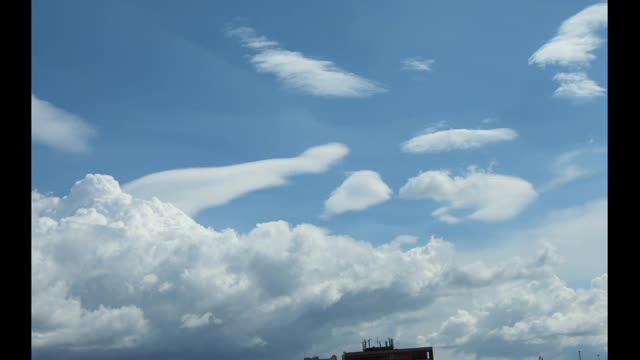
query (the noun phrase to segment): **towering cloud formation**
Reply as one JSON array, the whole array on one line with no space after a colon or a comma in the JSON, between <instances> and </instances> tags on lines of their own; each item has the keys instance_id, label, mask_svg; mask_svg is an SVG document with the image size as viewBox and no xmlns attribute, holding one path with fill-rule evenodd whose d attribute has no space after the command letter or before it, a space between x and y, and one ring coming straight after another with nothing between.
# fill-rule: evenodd
<instances>
[{"instance_id":1,"label":"towering cloud formation","mask_svg":"<svg viewBox=\"0 0 640 360\"><path fill-rule=\"evenodd\" d=\"M481 351L478 340L482 329L489 329L493 348L507 352L515 338L519 355L534 356L540 343L555 350L596 340L595 344L606 344L606 318L596 314L606 313L606 277L597 278L591 290L572 290L552 273L555 257L549 248L524 259L512 258L494 265L482 263L458 264L453 244L433 236L428 242L400 241L411 246L407 251L391 244L378 246L346 236L332 235L324 229L308 224L293 226L283 221L259 224L245 235L230 229L222 231L202 227L173 205L158 200L140 200L123 191L111 176L90 175L75 184L68 195L61 198L32 193L32 338L34 358L91 358L104 354L123 359L188 357L193 358L296 358L313 349L328 349L334 353L356 347L364 330L368 333L390 333L406 346L417 345L425 337L440 344L458 344L460 351ZM521 304L507 317L508 304ZM443 323L433 321L435 315L446 315ZM461 324L462 330L451 333L453 324ZM535 329L524 334L523 326ZM552 294L548 297L533 296L542 293ZM468 301L473 296L476 306Z\"/></svg>"}]
</instances>

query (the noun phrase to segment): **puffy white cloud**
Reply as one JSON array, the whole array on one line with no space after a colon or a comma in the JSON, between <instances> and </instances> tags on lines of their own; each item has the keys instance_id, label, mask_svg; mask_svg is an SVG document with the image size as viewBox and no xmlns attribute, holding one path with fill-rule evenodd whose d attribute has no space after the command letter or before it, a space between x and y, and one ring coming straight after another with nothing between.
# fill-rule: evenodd
<instances>
[{"instance_id":1,"label":"puffy white cloud","mask_svg":"<svg viewBox=\"0 0 640 360\"><path fill-rule=\"evenodd\" d=\"M417 153L433 153L444 152L454 150L463 150L481 147L493 143L514 140L518 135L514 130L507 128L499 128L495 129L452 129L425 133L411 139L402 144L402 150L406 152Z\"/></svg>"},{"instance_id":2,"label":"puffy white cloud","mask_svg":"<svg viewBox=\"0 0 640 360\"><path fill-rule=\"evenodd\" d=\"M238 197L254 191L266 188L285 185L288 178L295 175L321 173L326 171L341 159L348 154L349 150L344 144L333 143L310 148L297 157L264 160L222 167L194 168L171 170L150 174L124 185L125 190L139 198L148 199L156 197L163 201L170 202L188 214L193 215L204 209L225 204Z\"/></svg>"},{"instance_id":3,"label":"puffy white cloud","mask_svg":"<svg viewBox=\"0 0 640 360\"><path fill-rule=\"evenodd\" d=\"M468 309L458 311L441 324L441 328L427 336L438 346L452 346L459 352L474 354L492 358L522 358L540 354L549 355L554 358L566 358L568 349L574 357L573 350L577 345L587 346L594 354L598 349L606 351L608 342L607 327L608 320L607 303L606 274L594 279L591 289L572 289L557 277L552 276L543 280L523 281L518 287L511 284L496 287L492 294L486 294L476 297L476 304Z\"/></svg>"},{"instance_id":4,"label":"puffy white cloud","mask_svg":"<svg viewBox=\"0 0 640 360\"><path fill-rule=\"evenodd\" d=\"M63 151L77 153L85 153L90 150L89 143L89 139L95 134L95 130L82 118L57 107L49 102L40 99L33 94L31 96L31 113L32 141Z\"/></svg>"},{"instance_id":5,"label":"puffy white cloud","mask_svg":"<svg viewBox=\"0 0 640 360\"><path fill-rule=\"evenodd\" d=\"M458 263L454 245L436 236L424 244L405 237L380 246L341 235L332 235L325 229L307 224L293 226L283 221L259 224L247 234L228 229L219 231L199 225L170 203L136 198L122 191L113 177L92 174L75 184L68 195L61 198L32 193L32 341L39 352L58 351L58 357L68 358L73 347L82 359L101 349L121 347L118 358L133 359L153 351L167 358L205 353L207 358L254 358L268 354L273 358L296 358L306 353L332 353L357 348L364 334L390 334L403 346L411 346L421 336L429 343L440 338L439 330L455 308L466 311L477 327L497 329L516 327L514 320L496 315L492 324L480 315L495 302L498 310L507 308L508 302L532 313L532 322L550 319L539 332L541 341L556 344L555 339L541 335L562 334L564 344L583 343L591 338L570 335L576 324L594 326L582 320L583 312L601 313L601 301L564 286L553 275L554 257L547 249L532 257L503 259L491 265L482 262ZM504 330L491 344L501 349L509 347L509 339L520 339L518 332ZM467 341L459 341L460 350L469 350L477 334L471 333ZM606 296L606 276L592 281ZM589 334L601 342L605 328ZM561 306L577 301L578 307L569 311ZM169 284L170 291L160 292L157 284ZM401 250L400 243L412 243L413 248ZM468 334L467 327L462 326L458 333ZM224 314L218 322L213 314ZM547 291L551 299L539 295ZM521 290L524 283L532 289Z\"/></svg>"},{"instance_id":6,"label":"puffy white cloud","mask_svg":"<svg viewBox=\"0 0 640 360\"><path fill-rule=\"evenodd\" d=\"M377 172L366 170L351 172L348 177L339 187L334 190L330 196L325 202L325 216L329 216L342 213L349 211L359 211L381 203L390 199L393 192L383 180Z\"/></svg>"},{"instance_id":7,"label":"puffy white cloud","mask_svg":"<svg viewBox=\"0 0 640 360\"><path fill-rule=\"evenodd\" d=\"M595 55L592 52L601 45L602 40L597 34L598 31L607 27L608 21L608 3L599 3L590 6L584 9L563 22L555 36L536 51L529 59L529 63L543 65L549 64L566 65L578 65L585 66L595 59Z\"/></svg>"},{"instance_id":8,"label":"puffy white cloud","mask_svg":"<svg viewBox=\"0 0 640 360\"><path fill-rule=\"evenodd\" d=\"M83 307L79 298L69 295L69 286L62 280L40 283L32 287L32 346L36 348L41 347L67 347L71 349L105 349L134 347L148 331L148 322L145 318L142 309L134 305L111 307L100 305L94 309L88 309ZM50 261L39 253L34 253L31 260L36 263L31 268L41 269L42 262Z\"/></svg>"},{"instance_id":9,"label":"puffy white cloud","mask_svg":"<svg viewBox=\"0 0 640 360\"><path fill-rule=\"evenodd\" d=\"M427 59L420 57L414 57L403 60L403 70L424 71L422 72L431 71L431 67L436 60L431 59Z\"/></svg>"},{"instance_id":10,"label":"puffy white cloud","mask_svg":"<svg viewBox=\"0 0 640 360\"><path fill-rule=\"evenodd\" d=\"M227 31L230 36L239 38L243 45L257 52L251 57L251 61L258 72L271 73L288 86L316 96L339 97L365 97L386 91L384 88L367 79L339 68L331 61L310 58L301 53L284 49L276 42L269 40L265 37L256 33L251 27L238 27Z\"/></svg>"},{"instance_id":11,"label":"puffy white cloud","mask_svg":"<svg viewBox=\"0 0 640 360\"><path fill-rule=\"evenodd\" d=\"M440 220L449 223L456 223L462 220L458 217L450 214L451 210L472 209L471 213L465 216L466 219L491 222L507 220L517 215L538 197L532 185L525 180L517 177L483 172L472 169L467 175L451 177L449 171L443 170L427 171L409 179L399 192L401 198L408 199L429 199L439 202L446 202L446 206L437 209L431 214Z\"/></svg>"},{"instance_id":12,"label":"puffy white cloud","mask_svg":"<svg viewBox=\"0 0 640 360\"><path fill-rule=\"evenodd\" d=\"M589 99L594 97L603 96L606 94L606 89L602 88L594 81L588 78L586 73L582 72L574 72L572 73L559 73L555 75L553 79L559 82L560 86L554 91L554 96L559 97L563 97L579 99Z\"/></svg>"}]
</instances>

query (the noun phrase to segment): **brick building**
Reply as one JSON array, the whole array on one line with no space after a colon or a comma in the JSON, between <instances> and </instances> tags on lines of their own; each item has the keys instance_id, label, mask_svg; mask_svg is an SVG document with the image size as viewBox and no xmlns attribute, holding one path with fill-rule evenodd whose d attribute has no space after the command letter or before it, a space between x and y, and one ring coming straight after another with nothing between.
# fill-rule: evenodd
<instances>
[{"instance_id":1,"label":"brick building","mask_svg":"<svg viewBox=\"0 0 640 360\"><path fill-rule=\"evenodd\" d=\"M380 345L376 347L367 347L367 342L363 340L363 350L358 352L344 352L342 356L342 360L434 360L433 351L432 347L409 348L403 349L395 349L394 346L393 339L389 339L389 342L385 341L385 346Z\"/></svg>"}]
</instances>

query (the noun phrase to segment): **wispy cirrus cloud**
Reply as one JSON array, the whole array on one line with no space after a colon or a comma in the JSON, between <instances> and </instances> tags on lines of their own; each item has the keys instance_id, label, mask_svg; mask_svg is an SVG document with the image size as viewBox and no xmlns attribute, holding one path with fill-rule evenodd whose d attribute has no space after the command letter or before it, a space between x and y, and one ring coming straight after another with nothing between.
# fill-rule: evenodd
<instances>
[{"instance_id":1,"label":"wispy cirrus cloud","mask_svg":"<svg viewBox=\"0 0 640 360\"><path fill-rule=\"evenodd\" d=\"M150 174L125 184L124 188L129 192L140 198L148 199L156 197L164 201L170 202L188 214L193 215L207 208L222 205L236 198L257 190L286 184L289 177L302 174L323 173L349 153L348 146L337 143L332 143L310 148L297 157L277 159L271 159L220 167L192 168L171 170Z\"/></svg>"},{"instance_id":2,"label":"wispy cirrus cloud","mask_svg":"<svg viewBox=\"0 0 640 360\"><path fill-rule=\"evenodd\" d=\"M381 203L390 199L393 192L382 179L378 173L370 170L362 170L351 173L345 181L337 188L332 193L325 203L325 214L322 216L326 218L330 216L350 211L359 211Z\"/></svg>"},{"instance_id":3,"label":"wispy cirrus cloud","mask_svg":"<svg viewBox=\"0 0 640 360\"><path fill-rule=\"evenodd\" d=\"M607 148L600 146L586 146L560 154L552 163L551 167L553 174L553 178L549 181L540 187L539 191L544 192L548 191L581 178L592 175L595 171L581 164L580 159L588 155L607 154Z\"/></svg>"},{"instance_id":4,"label":"wispy cirrus cloud","mask_svg":"<svg viewBox=\"0 0 640 360\"><path fill-rule=\"evenodd\" d=\"M471 210L471 213L465 216L466 219L487 222L495 222L508 220L516 216L537 198L537 194L532 184L525 180L514 176L502 175L480 171L470 166L469 173L464 176L451 176L448 170L435 170L423 172L416 176L409 179L399 192L401 199L429 199L439 202L447 203L446 205L435 210L431 215L446 223L453 224L461 222L463 218L451 214L451 210Z\"/></svg>"},{"instance_id":5,"label":"wispy cirrus cloud","mask_svg":"<svg viewBox=\"0 0 640 360\"><path fill-rule=\"evenodd\" d=\"M96 131L83 118L57 107L51 103L43 100L32 94L31 97L31 111L32 141L48 146L61 151L76 153L85 153L90 150L89 141L91 137L95 135Z\"/></svg>"},{"instance_id":6,"label":"wispy cirrus cloud","mask_svg":"<svg viewBox=\"0 0 640 360\"><path fill-rule=\"evenodd\" d=\"M588 7L564 21L555 36L536 51L529 59L529 64L536 64L541 66L550 65L557 65L569 67L574 70L588 68L590 64L597 57L592 53L604 42L597 32L608 27L608 3L599 3ZM553 95L558 97L588 99L605 95L606 90L589 78L585 72L573 72L571 73L558 73L553 79L560 82L560 86Z\"/></svg>"},{"instance_id":7,"label":"wispy cirrus cloud","mask_svg":"<svg viewBox=\"0 0 640 360\"><path fill-rule=\"evenodd\" d=\"M424 72L431 71L432 64L436 61L433 59L428 59L420 57L413 57L404 59L402 63L403 65L402 69L405 70L421 71Z\"/></svg>"},{"instance_id":8,"label":"wispy cirrus cloud","mask_svg":"<svg viewBox=\"0 0 640 360\"><path fill-rule=\"evenodd\" d=\"M236 27L228 30L227 34L232 37L237 38L241 41L242 45L257 52L251 57L251 61L257 71L263 73L271 73L288 86L312 95L330 97L366 97L387 91L381 86L370 80L340 68L331 61L311 58L299 52L291 51L283 48L276 42L268 39L249 27Z\"/></svg>"},{"instance_id":9,"label":"wispy cirrus cloud","mask_svg":"<svg viewBox=\"0 0 640 360\"><path fill-rule=\"evenodd\" d=\"M514 140L518 135L514 130L507 128L499 128L495 129L451 129L439 131L432 131L430 128L427 133L422 134L411 139L402 144L402 149L404 152L417 153L433 153L450 151L455 150L463 150L481 147L493 143Z\"/></svg>"}]
</instances>

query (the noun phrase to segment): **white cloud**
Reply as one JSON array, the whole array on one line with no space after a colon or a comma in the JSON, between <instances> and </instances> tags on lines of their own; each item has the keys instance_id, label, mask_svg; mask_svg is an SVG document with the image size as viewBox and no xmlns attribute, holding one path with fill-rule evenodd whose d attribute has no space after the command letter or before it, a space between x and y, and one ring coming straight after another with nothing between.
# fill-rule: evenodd
<instances>
[{"instance_id":1,"label":"white cloud","mask_svg":"<svg viewBox=\"0 0 640 360\"><path fill-rule=\"evenodd\" d=\"M347 179L337 188L332 192L330 197L325 202L325 216L329 216L343 213L349 211L359 211L381 203L390 199L393 192L383 180L377 172L366 170L362 170L350 173Z\"/></svg>"},{"instance_id":2,"label":"white cloud","mask_svg":"<svg viewBox=\"0 0 640 360\"><path fill-rule=\"evenodd\" d=\"M575 72L571 73L559 73L555 75L553 79L559 82L560 86L554 91L554 96L579 99L589 99L594 97L603 96L606 94L606 89L602 88L594 81L588 78L585 72Z\"/></svg>"},{"instance_id":3,"label":"white cloud","mask_svg":"<svg viewBox=\"0 0 640 360\"><path fill-rule=\"evenodd\" d=\"M588 7L564 21L560 27L556 36L539 48L529 59L529 64L538 64L543 66L549 64L553 64L566 66L573 65L586 66L596 58L592 52L601 45L602 40L597 34L598 31L607 27L608 21L608 3L599 3Z\"/></svg>"},{"instance_id":4,"label":"white cloud","mask_svg":"<svg viewBox=\"0 0 640 360\"><path fill-rule=\"evenodd\" d=\"M390 246L399 248L403 246L408 245L416 244L419 238L418 236L412 235L400 235L396 237L389 243Z\"/></svg>"},{"instance_id":5,"label":"white cloud","mask_svg":"<svg viewBox=\"0 0 640 360\"><path fill-rule=\"evenodd\" d=\"M163 201L170 202L188 214L193 215L206 208L222 205L247 193L266 188L285 185L288 178L295 175L321 173L326 171L341 159L348 154L349 150L344 144L333 143L310 148L300 155L292 158L272 159L221 167L195 168L171 170L150 174L124 185L125 190L140 198L148 199L156 197Z\"/></svg>"},{"instance_id":6,"label":"white cloud","mask_svg":"<svg viewBox=\"0 0 640 360\"><path fill-rule=\"evenodd\" d=\"M60 346L72 349L109 349L134 347L147 333L149 329L148 323L141 308L131 305L116 307L108 307L101 305L94 309L87 309L82 306L81 300L69 294L69 287L64 280L58 279L45 283L41 282L36 277L36 285L32 284L32 344L33 348ZM51 260L41 253L36 252L32 254L32 269L41 269L52 265Z\"/></svg>"},{"instance_id":7,"label":"white cloud","mask_svg":"<svg viewBox=\"0 0 640 360\"><path fill-rule=\"evenodd\" d=\"M181 327L186 328L196 328L208 325L210 323L210 319L214 324L222 324L222 320L217 318L210 312L206 312L200 316L196 314L184 314L181 318L182 323Z\"/></svg>"},{"instance_id":8,"label":"white cloud","mask_svg":"<svg viewBox=\"0 0 640 360\"><path fill-rule=\"evenodd\" d=\"M95 134L95 130L82 118L59 108L48 102L40 99L33 94L31 96L31 115L32 141L63 151L77 153L85 153L90 150L89 143L89 139Z\"/></svg>"},{"instance_id":9,"label":"white cloud","mask_svg":"<svg viewBox=\"0 0 640 360\"><path fill-rule=\"evenodd\" d=\"M477 354L491 358L525 358L541 352L551 355L555 358L566 358L569 351L575 356L573 352L576 346L581 344L593 353L597 349L606 349L608 341L607 328L607 290L605 285L607 274L593 280L593 288L584 290L577 290L570 288L556 276L541 280L523 282L521 286L510 285L497 287L492 294L476 297L476 305L467 310L459 310L443 323L439 330L426 337L433 340L436 346L454 346L458 352Z\"/></svg>"},{"instance_id":10,"label":"white cloud","mask_svg":"<svg viewBox=\"0 0 640 360\"><path fill-rule=\"evenodd\" d=\"M435 60L431 59L427 59L419 57L406 58L408 59L403 60L403 70L424 71L431 71L431 67Z\"/></svg>"},{"instance_id":11,"label":"white cloud","mask_svg":"<svg viewBox=\"0 0 640 360\"><path fill-rule=\"evenodd\" d=\"M586 283L591 279L607 271L608 237L608 202L605 198L591 201L581 205L553 211L547 214L543 219L524 229L506 232L496 237L495 242L483 249L470 254L461 255L460 261L472 261L480 259L486 262L491 263L512 255L532 253L542 246L551 246L559 257L559 261L555 268L557 274L567 281L572 282Z\"/></svg>"},{"instance_id":12,"label":"white cloud","mask_svg":"<svg viewBox=\"0 0 640 360\"><path fill-rule=\"evenodd\" d=\"M453 244L435 236L420 245L407 238L379 246L307 224L293 226L283 221L259 224L247 233L202 227L170 203L135 198L122 191L113 177L89 174L61 198L32 193L32 340L37 351L53 351L64 359L67 349L129 347L119 352L119 358L138 359L140 354L175 352L188 357L193 350L212 358L255 358L265 350L274 358L295 358L304 353L338 353L342 350L356 349L364 335L388 334L404 347L412 346L420 337L426 342L458 340L457 350L485 355L474 328L496 330L490 334L491 348L508 356L513 341L517 341L520 358L535 356L537 342L557 352L589 344L606 344L606 326L601 326L603 311L606 315L606 276L592 280L598 290L573 290L558 280L553 271L557 260L547 250L522 258L509 256L489 264L482 262L461 263ZM145 278L155 285L170 282L176 290L169 294L145 290ZM195 332L177 328L179 323L216 324L213 314L225 314L217 326L199 326ZM411 249L403 250L392 243L414 243ZM524 338L520 322L534 330ZM458 332L444 331L454 326L453 316L458 323ZM467 318L457 315L457 309L467 312ZM91 353L80 353L76 356L90 358ZM587 333L573 332L575 328L586 329ZM488 318L483 313L496 309Z\"/></svg>"},{"instance_id":13,"label":"white cloud","mask_svg":"<svg viewBox=\"0 0 640 360\"><path fill-rule=\"evenodd\" d=\"M256 33L252 28L246 27L232 28L228 33L230 36L239 38L243 45L257 52L251 57L251 61L258 72L271 73L288 86L316 96L339 97L365 97L386 91L384 88L367 79L339 68L331 61L309 58L301 53L284 49L276 42L269 40L265 37Z\"/></svg>"},{"instance_id":14,"label":"white cloud","mask_svg":"<svg viewBox=\"0 0 640 360\"><path fill-rule=\"evenodd\" d=\"M472 169L468 175L451 177L449 171L441 170L421 172L418 176L409 179L399 192L401 198L408 199L429 199L439 202L446 202L446 206L437 209L431 214L440 220L449 223L456 223L462 220L458 217L450 214L451 210L472 209L471 213L465 217L466 219L490 222L507 220L516 216L538 197L532 185L525 180L517 177L483 172Z\"/></svg>"},{"instance_id":15,"label":"white cloud","mask_svg":"<svg viewBox=\"0 0 640 360\"><path fill-rule=\"evenodd\" d=\"M588 68L591 62L596 58L593 51L601 45L603 41L597 33L608 26L608 5L605 1L588 7L563 22L556 36L541 47L529 58L529 64L537 64L543 67L548 64L567 66L573 69ZM605 95L606 90L589 78L586 73L582 72L559 73L555 75L553 79L561 83L554 93L554 96L577 99L589 99Z\"/></svg>"},{"instance_id":16,"label":"white cloud","mask_svg":"<svg viewBox=\"0 0 640 360\"><path fill-rule=\"evenodd\" d=\"M602 154L607 154L607 148L596 146L588 146L566 152L558 156L552 163L553 178L539 189L540 192L545 192L584 177L592 175L595 171L587 168L583 165L579 163L578 159L584 157L585 155Z\"/></svg>"},{"instance_id":17,"label":"white cloud","mask_svg":"<svg viewBox=\"0 0 640 360\"><path fill-rule=\"evenodd\" d=\"M507 128L488 129L487 130L477 129L452 129L426 133L415 137L402 144L402 150L406 152L417 153L433 153L478 148L493 143L514 140L518 135L514 130Z\"/></svg>"}]
</instances>

